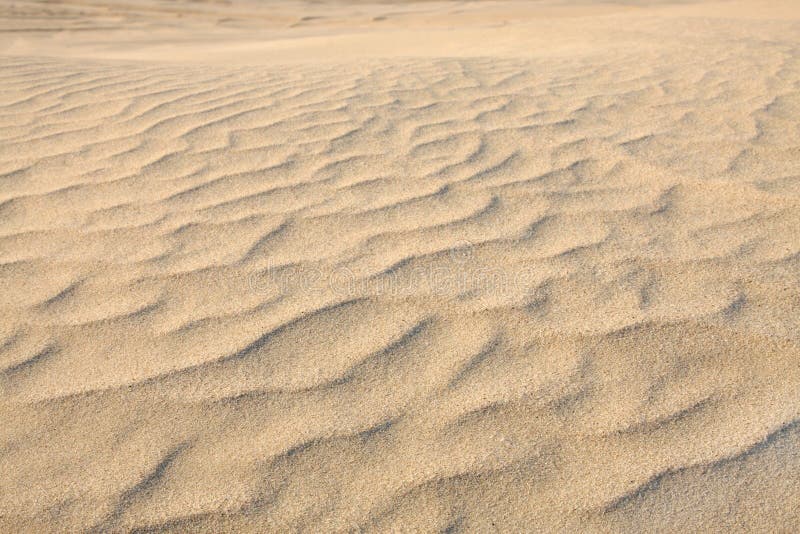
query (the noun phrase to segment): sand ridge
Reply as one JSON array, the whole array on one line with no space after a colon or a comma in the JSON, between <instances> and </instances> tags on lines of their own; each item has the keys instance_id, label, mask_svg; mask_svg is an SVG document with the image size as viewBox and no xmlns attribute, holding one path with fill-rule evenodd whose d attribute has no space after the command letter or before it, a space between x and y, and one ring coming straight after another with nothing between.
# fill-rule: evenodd
<instances>
[{"instance_id":1,"label":"sand ridge","mask_svg":"<svg viewBox=\"0 0 800 534\"><path fill-rule=\"evenodd\" d=\"M75 2L6 4L0 34L0 453L0 529L7 531L648 531L788 531L800 522L800 313L800 45L791 3L560 2L261 4L254 2Z\"/></svg>"}]
</instances>

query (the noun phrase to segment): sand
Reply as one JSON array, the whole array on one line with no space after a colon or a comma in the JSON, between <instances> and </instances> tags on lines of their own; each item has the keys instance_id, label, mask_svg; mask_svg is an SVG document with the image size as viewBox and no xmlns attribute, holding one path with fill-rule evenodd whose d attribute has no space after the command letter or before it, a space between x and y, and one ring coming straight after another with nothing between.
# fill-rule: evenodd
<instances>
[{"instance_id":1,"label":"sand","mask_svg":"<svg viewBox=\"0 0 800 534\"><path fill-rule=\"evenodd\" d=\"M794 0L710 2L662 1L350 2L90 0L12 1L0 8L0 532L252 531L257 532L793 532L800 524L800 13Z\"/></svg>"}]
</instances>

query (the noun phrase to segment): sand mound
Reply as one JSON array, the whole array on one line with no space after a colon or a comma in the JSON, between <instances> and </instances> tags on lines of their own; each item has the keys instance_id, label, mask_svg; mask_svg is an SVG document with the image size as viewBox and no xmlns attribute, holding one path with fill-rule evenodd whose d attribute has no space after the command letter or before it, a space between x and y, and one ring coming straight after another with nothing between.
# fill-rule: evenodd
<instances>
[{"instance_id":1,"label":"sand mound","mask_svg":"<svg viewBox=\"0 0 800 534\"><path fill-rule=\"evenodd\" d=\"M611 531L791 530L800 517L800 216L800 32L791 2L683 3L629 2L625 5L569 2L361 4L142 3L15 3L0 9L0 530L8 531Z\"/></svg>"}]
</instances>

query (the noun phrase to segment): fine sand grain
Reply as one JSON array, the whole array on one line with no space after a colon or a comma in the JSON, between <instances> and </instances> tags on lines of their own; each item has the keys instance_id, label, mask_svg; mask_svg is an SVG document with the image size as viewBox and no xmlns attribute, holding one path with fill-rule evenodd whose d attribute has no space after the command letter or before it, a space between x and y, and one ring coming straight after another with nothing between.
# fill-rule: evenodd
<instances>
[{"instance_id":1,"label":"fine sand grain","mask_svg":"<svg viewBox=\"0 0 800 534\"><path fill-rule=\"evenodd\" d=\"M340 2L120 0L13 1L0 3L0 532L252 531L257 532L795 532L800 524L800 10L795 0L689 1Z\"/></svg>"}]
</instances>

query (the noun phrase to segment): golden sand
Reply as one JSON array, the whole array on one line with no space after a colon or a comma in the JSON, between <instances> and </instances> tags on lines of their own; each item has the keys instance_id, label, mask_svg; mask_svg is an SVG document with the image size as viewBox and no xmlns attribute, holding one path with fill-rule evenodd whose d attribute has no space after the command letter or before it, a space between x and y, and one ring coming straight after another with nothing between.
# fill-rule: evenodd
<instances>
[{"instance_id":1,"label":"golden sand","mask_svg":"<svg viewBox=\"0 0 800 534\"><path fill-rule=\"evenodd\" d=\"M22 0L0 4L0 532L252 531L257 532L793 532L800 524L800 14L795 1L563 1L363 3Z\"/></svg>"}]
</instances>

